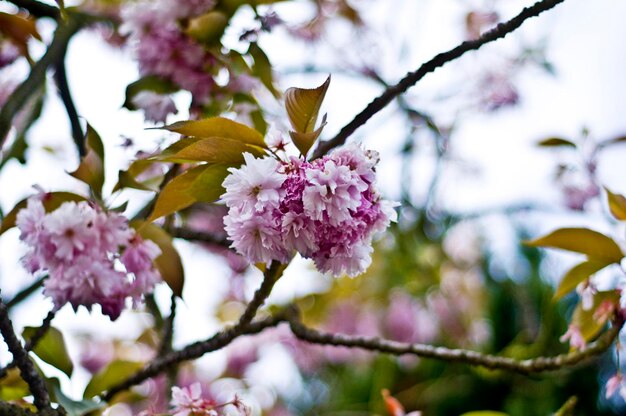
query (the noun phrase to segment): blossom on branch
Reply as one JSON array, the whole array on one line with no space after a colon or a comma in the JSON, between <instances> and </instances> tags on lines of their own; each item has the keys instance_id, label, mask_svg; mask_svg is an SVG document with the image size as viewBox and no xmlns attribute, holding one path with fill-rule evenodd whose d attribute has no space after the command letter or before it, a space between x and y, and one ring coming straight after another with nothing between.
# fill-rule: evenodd
<instances>
[{"instance_id":1,"label":"blossom on branch","mask_svg":"<svg viewBox=\"0 0 626 416\"><path fill-rule=\"evenodd\" d=\"M353 277L365 271L371 262L372 240L374 235L383 231L396 219L395 204L382 199L375 186L375 167L378 161L378 153L366 151L357 145L351 145L311 162L293 157L286 161L281 161L268 157L257 159L249 154L244 154L245 163L242 167L228 169L231 173L223 182L226 192L221 197L230 209L224 220L229 238L233 241L232 247L253 262L287 261L294 252L299 252L304 258L312 258L320 271L337 276L345 273Z\"/></svg>"},{"instance_id":2,"label":"blossom on branch","mask_svg":"<svg viewBox=\"0 0 626 416\"><path fill-rule=\"evenodd\" d=\"M105 212L87 202L66 202L50 213L46 213L40 196L29 198L26 207L18 212L16 223L21 232L20 239L30 246L30 251L23 257L23 263L29 272L47 272L49 276L44 283L44 294L51 297L57 309L70 302L74 309L81 305L90 309L93 304L101 305L103 313L115 320L120 314L129 296L136 305L161 279L152 261L162 253L159 247L151 241L142 239L129 225L126 218L114 212Z\"/></svg>"}]
</instances>

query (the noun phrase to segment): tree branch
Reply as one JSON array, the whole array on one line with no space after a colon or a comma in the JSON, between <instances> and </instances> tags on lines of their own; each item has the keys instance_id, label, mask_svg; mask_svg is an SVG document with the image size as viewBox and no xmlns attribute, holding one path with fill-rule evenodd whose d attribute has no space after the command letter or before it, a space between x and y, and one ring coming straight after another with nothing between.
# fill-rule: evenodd
<instances>
[{"instance_id":1,"label":"tree branch","mask_svg":"<svg viewBox=\"0 0 626 416\"><path fill-rule=\"evenodd\" d=\"M72 136L79 154L79 157L83 157L86 153L85 140L85 134L80 123L77 111L70 92L67 78L65 60L65 52L59 59L55 66L55 72L54 76L58 89L59 94L65 107L71 126Z\"/></svg>"},{"instance_id":2,"label":"tree branch","mask_svg":"<svg viewBox=\"0 0 626 416\"><path fill-rule=\"evenodd\" d=\"M27 352L21 344L14 331L12 323L8 314L8 310L5 304L0 300L0 331L20 371L21 376L28 385L31 393L34 398L34 404L41 412L50 408L50 399L43 380L37 372L32 361L30 359Z\"/></svg>"},{"instance_id":3,"label":"tree branch","mask_svg":"<svg viewBox=\"0 0 626 416\"><path fill-rule=\"evenodd\" d=\"M616 338L623 325L623 320L614 322L612 327L596 340L580 350L551 357L537 357L532 359L520 360L512 358L480 353L475 351L460 349L452 349L424 344L414 344L397 342L374 337L364 337L324 332L306 327L300 320L296 309L292 308L287 317L291 330L298 339L311 343L362 349L398 355L411 354L419 357L435 359L448 362L456 362L493 369L504 370L524 374L537 373L556 370L575 365L585 360L598 355L607 350Z\"/></svg>"},{"instance_id":4,"label":"tree branch","mask_svg":"<svg viewBox=\"0 0 626 416\"><path fill-rule=\"evenodd\" d=\"M13 119L27 101L31 94L39 88L45 81L46 70L52 65L60 60L64 55L70 39L84 24L82 20L75 17L67 18L67 22L59 25L52 41L43 57L34 65L29 75L26 79L11 95L5 104L0 110L0 148L1 148L9 133Z\"/></svg>"},{"instance_id":5,"label":"tree branch","mask_svg":"<svg viewBox=\"0 0 626 416\"><path fill-rule=\"evenodd\" d=\"M468 51L475 50L486 44L504 37L518 28L528 19L537 16L563 2L565 0L542 0L529 7L525 8L516 16L505 23L501 23L475 40L466 41L451 50L441 53L419 67L416 71L408 73L399 83L384 90L382 94L373 100L366 108L356 115L352 121L342 128L338 134L330 140L319 143L313 154L312 159L317 159L332 149L343 144L350 135L393 100L397 96L405 92L423 78L427 74L460 57Z\"/></svg>"},{"instance_id":6,"label":"tree branch","mask_svg":"<svg viewBox=\"0 0 626 416\"><path fill-rule=\"evenodd\" d=\"M50 328L52 320L54 319L56 313L54 310L49 312L47 316L44 319L41 325L32 336L32 337L27 340L23 348L27 352L32 351ZM6 376L8 370L17 366L17 362L15 359L4 367L0 369L0 379Z\"/></svg>"},{"instance_id":7,"label":"tree branch","mask_svg":"<svg viewBox=\"0 0 626 416\"><path fill-rule=\"evenodd\" d=\"M254 294L253 298L247 306L235 327L243 327L250 323L255 316L258 310L263 304L270 294L273 287L277 280L281 276L285 266L277 261L272 261L269 267L265 270L262 284L261 285Z\"/></svg>"},{"instance_id":8,"label":"tree branch","mask_svg":"<svg viewBox=\"0 0 626 416\"><path fill-rule=\"evenodd\" d=\"M198 358L207 353L221 349L228 345L235 339L241 336L257 334L267 328L274 327L285 320L285 315L276 315L276 316L249 323L243 326L237 325L217 333L209 339L191 344L179 351L175 351L155 360L137 373L129 378L112 387L102 396L103 400L108 401L112 399L114 395L161 373L169 368L182 362Z\"/></svg>"},{"instance_id":9,"label":"tree branch","mask_svg":"<svg viewBox=\"0 0 626 416\"><path fill-rule=\"evenodd\" d=\"M60 10L53 6L34 0L5 0L29 12L32 16L39 17L48 17L57 20L60 18Z\"/></svg>"},{"instance_id":10,"label":"tree branch","mask_svg":"<svg viewBox=\"0 0 626 416\"><path fill-rule=\"evenodd\" d=\"M228 248L230 244L226 239L222 238L218 238L214 235L210 233L199 231L192 230L184 227L170 227L168 230L172 236L172 237L184 239L190 241L197 241L215 245Z\"/></svg>"},{"instance_id":11,"label":"tree branch","mask_svg":"<svg viewBox=\"0 0 626 416\"><path fill-rule=\"evenodd\" d=\"M6 306L9 310L27 298L32 294L39 288L43 285L43 281L49 276L45 275L35 281L30 285L26 287L20 291L10 300L5 302Z\"/></svg>"}]
</instances>

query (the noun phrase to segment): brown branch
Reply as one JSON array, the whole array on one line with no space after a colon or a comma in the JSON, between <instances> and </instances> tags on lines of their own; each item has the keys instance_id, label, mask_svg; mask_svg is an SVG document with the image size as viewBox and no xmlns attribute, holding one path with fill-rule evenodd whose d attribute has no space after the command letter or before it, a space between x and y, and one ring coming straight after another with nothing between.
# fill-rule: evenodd
<instances>
[{"instance_id":1,"label":"brown branch","mask_svg":"<svg viewBox=\"0 0 626 416\"><path fill-rule=\"evenodd\" d=\"M34 0L5 0L29 12L32 16L39 17L48 17L57 20L60 18L60 10L56 7Z\"/></svg>"},{"instance_id":2,"label":"brown branch","mask_svg":"<svg viewBox=\"0 0 626 416\"><path fill-rule=\"evenodd\" d=\"M79 157L84 157L86 153L86 148L85 143L86 137L80 122L79 118L69 87L66 70L65 59L65 52L59 59L55 66L54 78L57 86L59 95L63 103L67 113L72 133L72 137L79 155Z\"/></svg>"},{"instance_id":3,"label":"brown branch","mask_svg":"<svg viewBox=\"0 0 626 416\"><path fill-rule=\"evenodd\" d=\"M265 270L262 284L261 285L254 294L253 298L248 305L236 325L236 327L242 327L250 323L255 316L258 310L263 304L270 294L273 287L284 270L285 266L277 261L272 261L269 267Z\"/></svg>"},{"instance_id":4,"label":"brown branch","mask_svg":"<svg viewBox=\"0 0 626 416\"><path fill-rule=\"evenodd\" d=\"M550 357L537 357L532 359L520 360L512 358L480 353L475 351L432 346L433 345L404 343L373 337L352 336L341 334L324 332L309 328L300 321L297 311L293 307L287 316L290 327L295 336L301 340L316 344L356 348L398 355L411 354L419 357L436 359L448 362L456 362L493 369L504 370L524 374L538 373L548 371L552 371L572 366L606 351L613 343L623 325L623 321L614 322L613 326L595 341L577 351Z\"/></svg>"},{"instance_id":5,"label":"brown branch","mask_svg":"<svg viewBox=\"0 0 626 416\"><path fill-rule=\"evenodd\" d=\"M174 322L176 314L176 300L177 296L172 292L171 299L170 314L167 319L163 322L162 337L161 343L158 355L162 356L172 351L172 343L174 328Z\"/></svg>"},{"instance_id":6,"label":"brown branch","mask_svg":"<svg viewBox=\"0 0 626 416\"><path fill-rule=\"evenodd\" d=\"M285 320L285 316L281 314L254 322L252 321L256 313L270 293L275 283L281 275L285 265L274 260L264 273L263 282L244 311L237 324L216 334L207 340L194 343L178 351L171 352L157 359L131 377L110 388L103 396L103 400L108 401L112 399L114 395L161 373L182 362L198 358L207 353L223 348L240 336L255 334L266 328L276 326Z\"/></svg>"},{"instance_id":7,"label":"brown branch","mask_svg":"<svg viewBox=\"0 0 626 416\"><path fill-rule=\"evenodd\" d=\"M34 398L34 404L41 412L50 408L50 399L43 380L35 369L34 365L28 355L28 353L21 344L14 331L12 323L8 314L8 310L5 304L0 300L0 331L20 371L21 376L28 385L31 393Z\"/></svg>"},{"instance_id":8,"label":"brown branch","mask_svg":"<svg viewBox=\"0 0 626 416\"><path fill-rule=\"evenodd\" d=\"M207 353L221 349L228 345L234 340L242 336L257 334L267 328L274 327L285 320L284 315L278 315L241 326L237 325L225 330L219 332L207 340L201 341L191 344L179 351L175 351L155 360L137 373L129 378L110 388L103 396L103 400L108 401L116 394L142 382L163 372L173 366L183 362L198 358Z\"/></svg>"},{"instance_id":9,"label":"brown branch","mask_svg":"<svg viewBox=\"0 0 626 416\"><path fill-rule=\"evenodd\" d=\"M43 281L49 276L45 275L35 281L30 285L26 287L20 291L10 300L5 302L6 306L9 310L27 298L32 294L39 288L43 285Z\"/></svg>"},{"instance_id":10,"label":"brown branch","mask_svg":"<svg viewBox=\"0 0 626 416\"><path fill-rule=\"evenodd\" d=\"M24 82L17 87L0 110L0 149L9 134L13 119L15 116L28 100L32 93L37 90L45 81L45 77L48 67L59 61L64 55L69 42L72 37L83 25L84 21L78 18L69 18L65 23L58 26L53 39L42 58L34 65L30 73Z\"/></svg>"},{"instance_id":11,"label":"brown branch","mask_svg":"<svg viewBox=\"0 0 626 416\"><path fill-rule=\"evenodd\" d=\"M197 241L228 248L231 244L224 238L218 238L213 234L206 232L198 231L183 227L170 227L168 230L172 236L172 237L184 239L190 241Z\"/></svg>"},{"instance_id":12,"label":"brown branch","mask_svg":"<svg viewBox=\"0 0 626 416\"><path fill-rule=\"evenodd\" d=\"M33 350L49 329L52 321L55 317L56 311L52 310L48 314L44 319L41 325L37 329L35 333L27 340L23 348L27 353ZM6 376L8 370L17 366L17 362L15 359L4 367L0 369L0 379Z\"/></svg>"},{"instance_id":13,"label":"brown branch","mask_svg":"<svg viewBox=\"0 0 626 416\"><path fill-rule=\"evenodd\" d=\"M427 74L460 57L469 51L476 50L486 44L504 37L518 28L528 19L537 16L563 2L565 0L542 0L529 7L525 8L516 16L505 23L501 23L475 40L466 41L451 50L441 53L419 67L416 71L408 73L399 83L384 90L382 94L376 98L350 122L342 128L338 134L330 140L319 143L313 154L312 159L319 158L332 149L343 144L350 135L386 106L396 97L405 92L423 78Z\"/></svg>"}]
</instances>

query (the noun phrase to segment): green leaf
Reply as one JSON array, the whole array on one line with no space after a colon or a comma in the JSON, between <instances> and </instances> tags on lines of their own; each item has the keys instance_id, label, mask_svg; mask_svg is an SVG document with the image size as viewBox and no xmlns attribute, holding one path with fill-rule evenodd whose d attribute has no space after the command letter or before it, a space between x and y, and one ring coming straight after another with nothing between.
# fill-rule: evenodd
<instances>
[{"instance_id":1,"label":"green leaf","mask_svg":"<svg viewBox=\"0 0 626 416\"><path fill-rule=\"evenodd\" d=\"M316 131L308 133L300 133L292 131L289 132L291 138L295 146L296 146L303 156L306 156L308 152L317 139L320 135L323 129L326 124L325 120Z\"/></svg>"},{"instance_id":2,"label":"green leaf","mask_svg":"<svg viewBox=\"0 0 626 416\"><path fill-rule=\"evenodd\" d=\"M215 10L193 18L189 22L187 28L185 29L185 33L199 42L206 45L213 45L219 42L228 24L228 17L223 12Z\"/></svg>"},{"instance_id":3,"label":"green leaf","mask_svg":"<svg viewBox=\"0 0 626 416\"><path fill-rule=\"evenodd\" d=\"M162 278L168 285L176 296L181 297L184 284L184 271L181 258L173 243L172 237L160 227L145 221L132 221L131 225L143 239L153 241L161 250L161 255L155 259L155 264L160 273Z\"/></svg>"},{"instance_id":4,"label":"green leaf","mask_svg":"<svg viewBox=\"0 0 626 416\"><path fill-rule=\"evenodd\" d=\"M42 201L46 212L50 212L56 209L65 202L73 201L78 202L86 200L87 199L79 195L67 192L53 192L44 194ZM17 204L3 219L0 225L0 235L9 229L15 226L16 216L21 209L26 208L28 199L24 199Z\"/></svg>"},{"instance_id":5,"label":"green leaf","mask_svg":"<svg viewBox=\"0 0 626 416\"><path fill-rule=\"evenodd\" d=\"M144 367L144 363L122 360L116 360L111 362L108 366L93 376L93 377L86 387L83 396L86 399L91 398L105 391L122 380L134 374Z\"/></svg>"},{"instance_id":6,"label":"green leaf","mask_svg":"<svg viewBox=\"0 0 626 416\"><path fill-rule=\"evenodd\" d=\"M22 398L31 394L27 384L21 377L19 368L12 368L7 370L6 375L0 379L0 400L6 401L17 400Z\"/></svg>"},{"instance_id":7,"label":"green leaf","mask_svg":"<svg viewBox=\"0 0 626 416\"><path fill-rule=\"evenodd\" d=\"M137 159L131 163L129 167L125 170L120 170L118 173L118 181L114 187L112 192L127 188L158 192L159 188L164 176L163 173L156 173L151 177L145 178L140 181L136 178L143 173L155 163L155 161L147 159Z\"/></svg>"},{"instance_id":8,"label":"green leaf","mask_svg":"<svg viewBox=\"0 0 626 416\"><path fill-rule=\"evenodd\" d=\"M559 299L571 291L575 289L577 285L597 272L610 264L603 260L589 260L575 266L565 274L557 288L554 298Z\"/></svg>"},{"instance_id":9,"label":"green leaf","mask_svg":"<svg viewBox=\"0 0 626 416\"><path fill-rule=\"evenodd\" d=\"M133 100L136 95L143 91L150 91L159 94L170 94L178 91L177 87L169 81L163 79L155 75L151 75L142 78L128 85L125 91L125 100L122 107L132 110L137 110L138 108L133 104Z\"/></svg>"},{"instance_id":10,"label":"green leaf","mask_svg":"<svg viewBox=\"0 0 626 416\"><path fill-rule=\"evenodd\" d=\"M149 223L163 216L171 214L181 210L189 206L198 201L209 202L217 200L224 191L221 185L228 174L228 165L216 164L214 165L203 165L192 168L175 178L166 185L160 193L158 197L153 211L148 219ZM193 185L197 179L202 185Z\"/></svg>"},{"instance_id":11,"label":"green leaf","mask_svg":"<svg viewBox=\"0 0 626 416\"><path fill-rule=\"evenodd\" d=\"M236 140L242 143L253 145L263 148L267 148L262 135L257 131L245 125L226 118L218 117L213 117L200 120L181 121L164 127L163 128L183 135L201 138L218 137Z\"/></svg>"},{"instance_id":12,"label":"green leaf","mask_svg":"<svg viewBox=\"0 0 626 416\"><path fill-rule=\"evenodd\" d=\"M607 193L608 199L608 203L611 214L618 220L626 220L626 199L623 195L612 193L609 189L605 187Z\"/></svg>"},{"instance_id":13,"label":"green leaf","mask_svg":"<svg viewBox=\"0 0 626 416\"><path fill-rule=\"evenodd\" d=\"M63 393L59 387L55 386L53 388L56 398L57 402L64 408L68 416L83 416L95 410L103 408L105 406L105 402L96 402L92 400L87 400L75 401L68 397Z\"/></svg>"},{"instance_id":14,"label":"green leaf","mask_svg":"<svg viewBox=\"0 0 626 416\"><path fill-rule=\"evenodd\" d=\"M50 327L34 348L33 351L40 359L65 373L70 378L73 371L73 364L66 349L64 338L61 332L54 327ZM26 339L31 338L39 328L33 327L25 327L22 336Z\"/></svg>"},{"instance_id":15,"label":"green leaf","mask_svg":"<svg viewBox=\"0 0 626 416\"><path fill-rule=\"evenodd\" d=\"M190 191L200 202L215 202L225 191L222 184L229 173L228 170L228 166L222 165L216 165L214 166L208 166L200 174L192 184Z\"/></svg>"},{"instance_id":16,"label":"green leaf","mask_svg":"<svg viewBox=\"0 0 626 416\"><path fill-rule=\"evenodd\" d=\"M182 163L197 162L206 162L211 164L222 163L234 166L240 166L244 161L243 153L247 152L259 157L266 154L262 148L235 140L221 137L209 137L195 140L171 155L172 148L166 149L169 153L154 157L154 160Z\"/></svg>"},{"instance_id":17,"label":"green leaf","mask_svg":"<svg viewBox=\"0 0 626 416\"><path fill-rule=\"evenodd\" d=\"M535 240L524 242L530 246L559 248L565 250L586 254L590 259L599 260L605 260L609 263L619 263L624 256L620 248L614 240L601 233L585 228L563 228L555 231L550 234Z\"/></svg>"},{"instance_id":18,"label":"green leaf","mask_svg":"<svg viewBox=\"0 0 626 416\"><path fill-rule=\"evenodd\" d=\"M20 117L14 122L15 134L15 138L11 145L4 154L0 162L0 170L10 159L14 158L23 164L26 163L26 152L28 145L26 138L27 133L34 123L40 116L42 112L45 95L45 84L33 92L27 102L20 111Z\"/></svg>"},{"instance_id":19,"label":"green leaf","mask_svg":"<svg viewBox=\"0 0 626 416\"><path fill-rule=\"evenodd\" d=\"M465 413L460 416L508 416L508 414L506 413L495 411L483 410L485 411L474 411Z\"/></svg>"},{"instance_id":20,"label":"green leaf","mask_svg":"<svg viewBox=\"0 0 626 416\"><path fill-rule=\"evenodd\" d=\"M320 108L330 83L330 75L323 84L318 87L313 89L289 88L285 93L285 105L289 119L294 131L290 133L295 145L301 153L305 156L319 136L325 124L325 116L318 130L315 128Z\"/></svg>"},{"instance_id":21,"label":"green leaf","mask_svg":"<svg viewBox=\"0 0 626 416\"><path fill-rule=\"evenodd\" d=\"M256 42L251 42L248 51L254 60L254 64L252 67L252 74L259 78L265 87L277 98L280 96L280 92L274 87L273 80L273 72L271 64L265 52L260 48Z\"/></svg>"},{"instance_id":22,"label":"green leaf","mask_svg":"<svg viewBox=\"0 0 626 416\"><path fill-rule=\"evenodd\" d=\"M577 147L576 144L569 140L557 137L553 137L545 139L537 143L538 146L547 147L564 147L562 146L569 147Z\"/></svg>"},{"instance_id":23,"label":"green leaf","mask_svg":"<svg viewBox=\"0 0 626 416\"><path fill-rule=\"evenodd\" d=\"M607 300L619 306L620 296L617 291L613 290L614 291L602 291L595 294L593 298L594 302L593 306L588 310L583 310L581 301L577 305L572 316L571 324L578 327L583 337L587 342L593 339L601 332L610 316L604 316L598 317L594 316L597 308L606 300Z\"/></svg>"},{"instance_id":24,"label":"green leaf","mask_svg":"<svg viewBox=\"0 0 626 416\"><path fill-rule=\"evenodd\" d=\"M89 185L94 194L98 197L101 197L105 177L104 170L104 148L100 136L88 123L86 137L86 155L82 158L78 167L75 171L70 173L71 176Z\"/></svg>"},{"instance_id":25,"label":"green leaf","mask_svg":"<svg viewBox=\"0 0 626 416\"><path fill-rule=\"evenodd\" d=\"M314 131L319 111L329 85L331 77L329 76L323 84L318 87L313 89L289 88L285 93L285 105L289 119L295 132L300 133L309 133Z\"/></svg>"}]
</instances>

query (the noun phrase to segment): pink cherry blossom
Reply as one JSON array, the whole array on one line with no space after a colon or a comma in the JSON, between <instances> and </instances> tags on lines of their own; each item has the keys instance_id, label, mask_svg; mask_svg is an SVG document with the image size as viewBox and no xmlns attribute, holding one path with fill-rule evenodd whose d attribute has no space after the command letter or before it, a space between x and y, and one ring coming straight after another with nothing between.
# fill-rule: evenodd
<instances>
[{"instance_id":1,"label":"pink cherry blossom","mask_svg":"<svg viewBox=\"0 0 626 416\"><path fill-rule=\"evenodd\" d=\"M172 82L179 87L192 93L194 102L205 103L215 86L213 78L207 69L212 67L215 59L197 42L185 33L179 21L203 14L215 6L215 0L197 0L180 2L175 0L144 1L129 3L122 11L123 23L120 28L120 32L129 36L130 43L133 48L139 64L140 73L144 76L155 75ZM161 102L158 113L153 106L146 116L154 121L160 121L164 113L172 109L171 102ZM148 108L140 103L139 107Z\"/></svg>"},{"instance_id":2,"label":"pink cherry blossom","mask_svg":"<svg viewBox=\"0 0 626 416\"><path fill-rule=\"evenodd\" d=\"M288 261L289 255L282 242L282 236L279 224L270 212L254 212L242 210L236 207L232 207L224 219L225 229L229 236L233 241L232 247L245 257L252 263L268 263L273 260Z\"/></svg>"},{"instance_id":3,"label":"pink cherry blossom","mask_svg":"<svg viewBox=\"0 0 626 416\"><path fill-rule=\"evenodd\" d=\"M128 224L128 219L117 213L103 211L87 202L66 202L46 215L42 201L45 193L28 199L27 207L17 213L16 224L21 232L20 238L31 248L22 261L30 272L47 272L49 276L44 282L44 294L52 298L57 309L68 303L76 310L80 305L89 308L97 304L101 306L102 312L114 320L120 315L129 296L136 303L160 281L160 275L153 262L160 253L160 249L153 242L141 239Z\"/></svg>"},{"instance_id":4,"label":"pink cherry blossom","mask_svg":"<svg viewBox=\"0 0 626 416\"><path fill-rule=\"evenodd\" d=\"M364 150L359 146L352 145L312 162L292 157L285 162L267 157L258 159L249 154L244 154L245 163L242 167L229 169L231 173L224 181L225 192L222 199L230 209L224 220L225 230L232 241L232 248L252 262L287 261L295 251L307 258L312 258L319 271L337 276L344 274L356 276L366 270L371 263L372 241L375 235L384 231L392 221L396 221L395 202L382 200L375 187L375 166L378 160L378 153Z\"/></svg>"},{"instance_id":5,"label":"pink cherry blossom","mask_svg":"<svg viewBox=\"0 0 626 416\"><path fill-rule=\"evenodd\" d=\"M244 211L251 210L261 211L268 208L273 208L278 206L281 196L284 192L281 187L286 178L284 174L279 173L280 163L275 159L268 157L257 159L253 157L250 153L243 153L245 164L238 169L230 168L231 174L224 180L223 185L227 192L221 197L228 207L238 207Z\"/></svg>"},{"instance_id":6,"label":"pink cherry blossom","mask_svg":"<svg viewBox=\"0 0 626 416\"><path fill-rule=\"evenodd\" d=\"M582 349L586 346L586 342L583 336L579 327L575 325L570 324L567 331L564 335L560 337L560 341L563 342L569 340L571 346L578 349Z\"/></svg>"},{"instance_id":7,"label":"pink cherry blossom","mask_svg":"<svg viewBox=\"0 0 626 416\"><path fill-rule=\"evenodd\" d=\"M181 388L174 386L172 389L172 399L171 404L173 408L172 411L172 416L186 416L193 415L218 416L218 412L214 409L215 405L213 401L202 398L202 391L200 383L197 382L189 386Z\"/></svg>"},{"instance_id":8,"label":"pink cherry blossom","mask_svg":"<svg viewBox=\"0 0 626 416\"><path fill-rule=\"evenodd\" d=\"M606 391L605 398L608 399L613 396L618 391L620 395L626 401L626 386L624 382L623 376L620 371L610 378L606 383Z\"/></svg>"}]
</instances>

